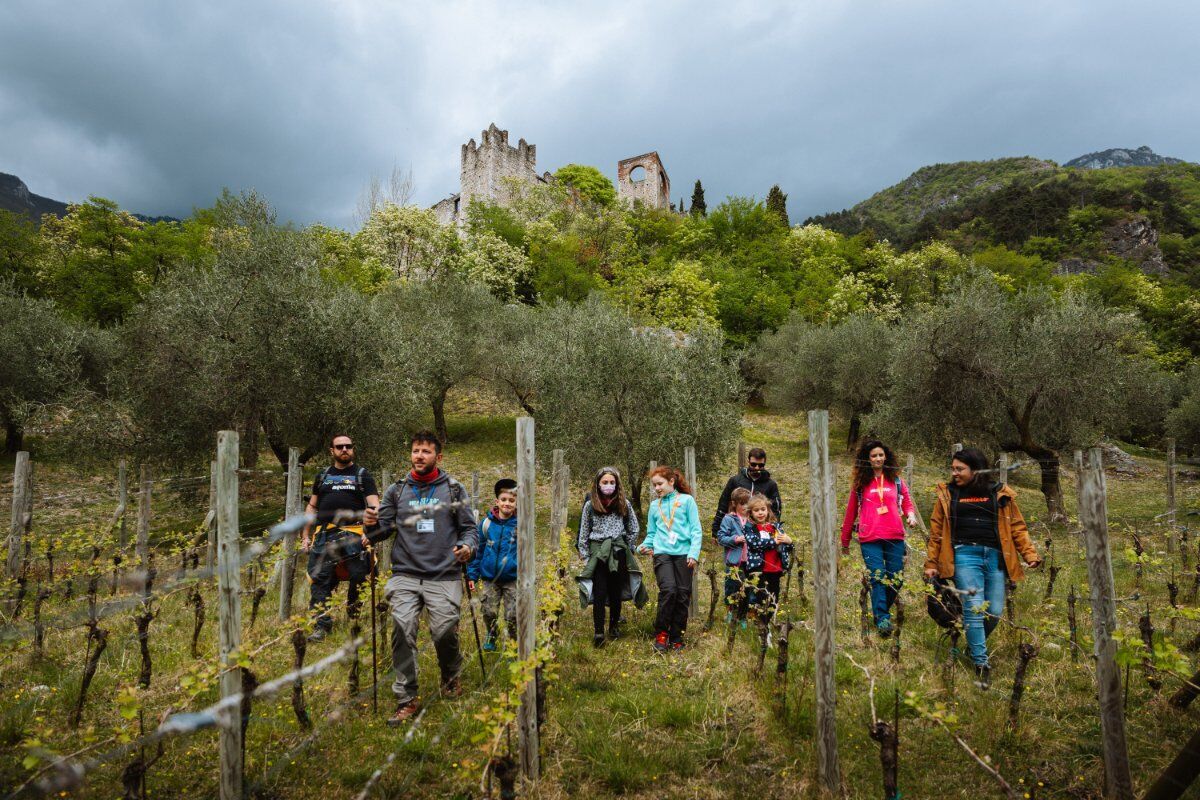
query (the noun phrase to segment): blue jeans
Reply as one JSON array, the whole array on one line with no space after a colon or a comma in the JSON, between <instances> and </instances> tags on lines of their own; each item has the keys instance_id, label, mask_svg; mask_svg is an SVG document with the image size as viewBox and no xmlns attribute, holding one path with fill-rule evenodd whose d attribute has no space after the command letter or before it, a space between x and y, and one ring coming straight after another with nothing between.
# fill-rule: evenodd
<instances>
[{"instance_id":1,"label":"blue jeans","mask_svg":"<svg viewBox=\"0 0 1200 800\"><path fill-rule=\"evenodd\" d=\"M979 545L954 545L955 572L953 579L962 601L964 625L970 657L976 666L990 666L986 642L987 638L998 623L1006 601L1007 575L1001 551L995 548Z\"/></svg>"},{"instance_id":2,"label":"blue jeans","mask_svg":"<svg viewBox=\"0 0 1200 800\"><path fill-rule=\"evenodd\" d=\"M861 553L871 581L871 593L873 618L877 626L886 621L890 622L890 611L895 601L902 583L906 548L904 540L878 540L860 543Z\"/></svg>"}]
</instances>

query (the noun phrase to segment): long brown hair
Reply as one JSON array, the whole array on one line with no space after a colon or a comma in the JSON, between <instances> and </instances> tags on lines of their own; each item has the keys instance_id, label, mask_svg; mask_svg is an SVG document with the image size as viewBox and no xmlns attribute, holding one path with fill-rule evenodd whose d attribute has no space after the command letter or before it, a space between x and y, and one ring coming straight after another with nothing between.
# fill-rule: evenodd
<instances>
[{"instance_id":1,"label":"long brown hair","mask_svg":"<svg viewBox=\"0 0 1200 800\"><path fill-rule=\"evenodd\" d=\"M661 476L673 482L675 490L682 494L693 495L692 491L683 474L676 468L665 466L658 466L647 474L648 480L656 476Z\"/></svg>"},{"instance_id":2,"label":"long brown hair","mask_svg":"<svg viewBox=\"0 0 1200 800\"><path fill-rule=\"evenodd\" d=\"M894 484L899 475L899 468L897 459L893 451L881 441L874 439L869 439L862 444L856 453L852 470L851 485L851 490L855 492L864 492L873 479L874 472L870 460L870 452L878 447L885 451L885 463L883 469L883 474L887 481Z\"/></svg>"},{"instance_id":3,"label":"long brown hair","mask_svg":"<svg viewBox=\"0 0 1200 800\"><path fill-rule=\"evenodd\" d=\"M625 518L628 512L628 507L619 471L613 467L602 467L595 476L592 485L590 499L592 511L597 514L616 513ZM605 497L600 490L600 479L606 475L612 475L616 481L616 490L612 497L613 508L606 511Z\"/></svg>"}]
</instances>

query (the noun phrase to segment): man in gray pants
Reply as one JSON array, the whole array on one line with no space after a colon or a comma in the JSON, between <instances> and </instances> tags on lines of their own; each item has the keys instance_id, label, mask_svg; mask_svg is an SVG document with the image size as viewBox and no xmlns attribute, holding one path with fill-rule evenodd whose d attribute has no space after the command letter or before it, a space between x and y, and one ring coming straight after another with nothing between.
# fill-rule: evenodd
<instances>
[{"instance_id":1,"label":"man in gray pants","mask_svg":"<svg viewBox=\"0 0 1200 800\"><path fill-rule=\"evenodd\" d=\"M459 677L464 662L459 647L458 627L462 598L462 565L470 561L477 547L477 530L468 494L463 485L440 469L442 445L435 435L425 430L413 435L411 443L412 471L386 489L377 514L368 509L364 512L367 536L373 544L395 536L390 552L392 574L384 589L395 626L392 651L395 676L393 686L399 705L386 724L397 727L418 712L417 633L421 610L426 610L441 674L441 692L446 697L458 697L463 693Z\"/></svg>"}]
</instances>

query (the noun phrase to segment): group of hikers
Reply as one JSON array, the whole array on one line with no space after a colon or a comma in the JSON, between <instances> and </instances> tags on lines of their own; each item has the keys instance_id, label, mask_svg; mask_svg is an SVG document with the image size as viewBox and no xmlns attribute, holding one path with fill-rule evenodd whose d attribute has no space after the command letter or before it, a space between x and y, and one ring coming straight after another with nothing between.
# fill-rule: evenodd
<instances>
[{"instance_id":1,"label":"group of hikers","mask_svg":"<svg viewBox=\"0 0 1200 800\"><path fill-rule=\"evenodd\" d=\"M417 629L424 610L439 665L442 696L460 697L463 662L458 631L463 594L479 591L487 635L481 649L494 652L499 647L501 606L509 636L516 632L517 494L524 488L508 477L495 482L492 508L479 520L469 491L441 468L443 444L433 432L423 431L411 436L410 471L385 488L382 497L370 472L355 463L354 443L348 435L333 436L330 449L332 464L317 474L307 511L316 520L302 534L301 548L307 552L313 642L326 638L333 627L329 609L336 583L347 582L348 615L359 614L361 585L376 574L378 547L390 538L390 571L383 593L393 622L392 658L397 706L387 724L400 725L418 712ZM651 557L658 594L652 646L658 653L684 649L694 575L703 542L698 506L685 476L670 466L657 466L647 475L652 493L644 534L618 468L605 466L596 472L582 506L576 544L582 567L578 577L582 603L591 604L596 648L621 635L622 603L645 604L648 595L635 553ZM1041 564L1010 486L992 481L987 456L971 447L953 455L950 481L937 485L923 575L935 585L929 600L960 619L979 688L989 688L990 666L987 639L1001 617L1009 582L1023 578L1022 560L1030 569ZM766 451L752 448L745 466L727 481L714 512L710 533L724 551L726 621L731 625L759 624L766 637L779 604L781 579L791 568L793 541L783 528L780 489L766 468ZM856 452L840 541L844 556L856 535L870 584L872 616L880 637L893 635L892 611L901 587L907 550L905 527L919 524L917 512L892 450L879 440L868 440Z\"/></svg>"}]
</instances>

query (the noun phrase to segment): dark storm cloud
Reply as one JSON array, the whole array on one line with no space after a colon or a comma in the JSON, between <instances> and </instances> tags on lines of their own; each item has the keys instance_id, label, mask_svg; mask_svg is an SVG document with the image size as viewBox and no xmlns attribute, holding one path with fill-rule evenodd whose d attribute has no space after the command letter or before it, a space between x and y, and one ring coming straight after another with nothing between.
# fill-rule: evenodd
<instances>
[{"instance_id":1,"label":"dark storm cloud","mask_svg":"<svg viewBox=\"0 0 1200 800\"><path fill-rule=\"evenodd\" d=\"M356 197L369 176L412 165L419 203L431 203L457 188L459 146L492 121L538 145L539 168L551 170L568 162L592 163L611 175L619 158L655 149L663 156L678 200L703 178L710 204L728 194L763 196L776 181L788 192L793 219L848 206L928 163L1029 154L1063 161L1090 150L1148 144L1161 153L1200 161L1196 94L1200 63L1193 40L1200 14L1191 4L1031 3L956 2L608 3L567 9L554 4L246 3L87 3L9 2L0 7L0 171L17 173L39 194L73 201L98 193L136 211L181 215L211 202L222 187L258 189L275 203L283 218L350 225Z\"/></svg>"}]
</instances>

